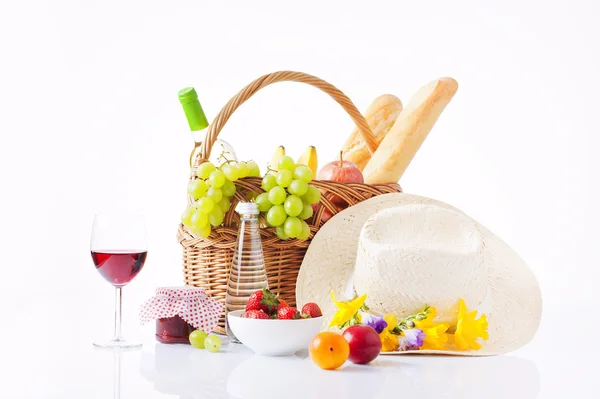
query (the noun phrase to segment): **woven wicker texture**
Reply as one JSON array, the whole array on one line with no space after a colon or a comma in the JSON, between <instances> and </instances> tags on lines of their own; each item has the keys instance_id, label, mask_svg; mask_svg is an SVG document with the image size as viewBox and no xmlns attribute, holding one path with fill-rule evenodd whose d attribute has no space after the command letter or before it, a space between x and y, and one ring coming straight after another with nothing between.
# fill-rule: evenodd
<instances>
[{"instance_id":1,"label":"woven wicker texture","mask_svg":"<svg viewBox=\"0 0 600 399\"><path fill-rule=\"evenodd\" d=\"M326 181L314 181L310 184L322 191L323 195L312 218L306 221L312 230L308 240L300 241L295 239L283 241L276 236L275 229L267 227L261 215L261 235L269 288L287 300L292 307L296 305L295 296L297 275L304 256L313 236L323 224L322 219L323 213L327 208L334 216L338 211L330 200L334 195L353 205L380 194L402 192L398 184L367 185L363 184L344 184ZM249 192L262 193L260 178L244 178L236 182L237 191L229 211L226 213L223 225L213 230L207 240L196 236L183 225L179 226L177 236L183 248L184 284L205 288L211 297L224 303L229 269L232 259L238 229L239 217L234 210L239 201L246 201ZM232 98L219 113L209 128L198 155L193 164L190 179L195 179L195 167L208 158L219 133L235 110L259 90L275 82L292 81L308 84L317 88L330 95L352 118L371 152L376 149L376 141L366 120L347 96L332 85L316 77L298 72L282 71L265 75L252 82ZM224 314L215 332L224 332ZM192 202L193 198L188 198L188 203Z\"/></svg>"}]
</instances>

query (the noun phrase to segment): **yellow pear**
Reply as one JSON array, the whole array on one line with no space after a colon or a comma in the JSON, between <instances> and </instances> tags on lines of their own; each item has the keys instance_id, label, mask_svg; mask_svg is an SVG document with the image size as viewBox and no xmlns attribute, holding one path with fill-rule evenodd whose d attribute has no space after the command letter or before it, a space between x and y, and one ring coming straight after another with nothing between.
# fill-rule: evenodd
<instances>
[{"instance_id":1,"label":"yellow pear","mask_svg":"<svg viewBox=\"0 0 600 399\"><path fill-rule=\"evenodd\" d=\"M296 163L306 165L312 170L314 176L317 177L318 167L318 159L316 147L312 146L309 146L298 160Z\"/></svg>"}]
</instances>

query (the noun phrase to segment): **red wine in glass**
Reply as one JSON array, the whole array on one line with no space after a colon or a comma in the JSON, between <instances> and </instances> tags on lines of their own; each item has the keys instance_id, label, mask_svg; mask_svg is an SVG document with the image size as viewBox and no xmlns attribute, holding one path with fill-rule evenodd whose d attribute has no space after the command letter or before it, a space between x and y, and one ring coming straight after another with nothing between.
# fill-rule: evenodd
<instances>
[{"instance_id":1,"label":"red wine in glass","mask_svg":"<svg viewBox=\"0 0 600 399\"><path fill-rule=\"evenodd\" d=\"M130 213L118 213L105 213L96 215L93 222L90 246L91 256L96 269L115 289L115 320L113 337L107 341L94 342L95 346L100 348L121 349L141 348L141 343L124 339L121 332L122 320L122 290L141 270L144 265L147 255L147 240L145 224L142 216Z\"/></svg>"},{"instance_id":2,"label":"red wine in glass","mask_svg":"<svg viewBox=\"0 0 600 399\"><path fill-rule=\"evenodd\" d=\"M92 258L97 270L108 282L117 287L122 287L129 283L140 271L144 264L147 255L147 251L114 250L100 250L98 251L91 251Z\"/></svg>"}]
</instances>

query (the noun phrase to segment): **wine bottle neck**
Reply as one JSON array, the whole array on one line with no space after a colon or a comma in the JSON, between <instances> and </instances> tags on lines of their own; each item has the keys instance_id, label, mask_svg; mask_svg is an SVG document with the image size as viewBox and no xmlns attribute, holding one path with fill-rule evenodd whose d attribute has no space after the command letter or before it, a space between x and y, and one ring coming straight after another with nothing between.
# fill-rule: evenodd
<instances>
[{"instance_id":1,"label":"wine bottle neck","mask_svg":"<svg viewBox=\"0 0 600 399\"><path fill-rule=\"evenodd\" d=\"M191 131L194 132L200 131L206 128L209 124L198 99L198 96L194 88L189 87L181 90L178 94L180 102L182 105Z\"/></svg>"}]
</instances>

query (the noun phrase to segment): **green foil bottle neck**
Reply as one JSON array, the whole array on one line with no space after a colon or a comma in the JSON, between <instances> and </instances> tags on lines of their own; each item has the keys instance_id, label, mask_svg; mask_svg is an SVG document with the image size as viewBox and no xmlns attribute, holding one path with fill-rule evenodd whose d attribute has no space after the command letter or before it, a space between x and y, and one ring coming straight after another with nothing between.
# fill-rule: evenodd
<instances>
[{"instance_id":1,"label":"green foil bottle neck","mask_svg":"<svg viewBox=\"0 0 600 399\"><path fill-rule=\"evenodd\" d=\"M209 124L198 99L198 96L194 88L188 87L180 90L178 94L179 100L183 107L191 131L197 131L205 129Z\"/></svg>"}]
</instances>

